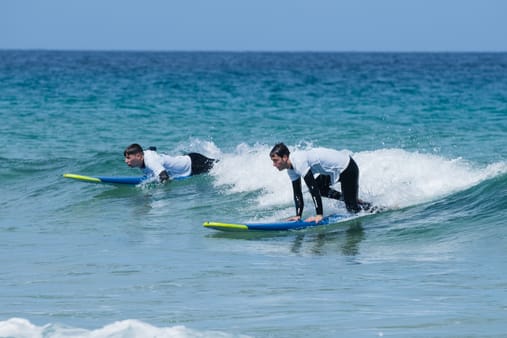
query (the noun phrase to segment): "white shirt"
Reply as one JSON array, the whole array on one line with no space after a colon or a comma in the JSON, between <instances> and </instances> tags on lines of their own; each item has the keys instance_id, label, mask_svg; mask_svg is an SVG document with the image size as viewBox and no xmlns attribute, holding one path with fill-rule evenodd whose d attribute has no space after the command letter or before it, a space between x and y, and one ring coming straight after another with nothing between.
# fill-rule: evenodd
<instances>
[{"instance_id":1,"label":"white shirt","mask_svg":"<svg viewBox=\"0 0 507 338\"><path fill-rule=\"evenodd\" d=\"M191 175L191 159L188 155L180 156L171 156L163 154L158 154L157 152L149 150L144 150L144 160L145 168L142 169L145 175L149 176L154 175L158 176L164 169L171 179L182 177L186 177Z\"/></svg>"},{"instance_id":2,"label":"white shirt","mask_svg":"<svg viewBox=\"0 0 507 338\"><path fill-rule=\"evenodd\" d=\"M288 169L287 172L291 180L294 181L305 176L310 169L313 174L322 174L330 176L332 184L334 184L338 182L340 174L346 169L349 164L351 153L345 150L340 151L324 148L315 148L315 149L304 151L296 151L290 154L289 157L292 165L292 169Z\"/></svg>"}]
</instances>

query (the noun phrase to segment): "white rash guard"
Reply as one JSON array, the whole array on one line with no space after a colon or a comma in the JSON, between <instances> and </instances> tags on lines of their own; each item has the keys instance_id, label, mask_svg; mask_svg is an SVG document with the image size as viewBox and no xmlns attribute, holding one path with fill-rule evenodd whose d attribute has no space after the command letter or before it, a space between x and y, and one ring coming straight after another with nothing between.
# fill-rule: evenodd
<instances>
[{"instance_id":1,"label":"white rash guard","mask_svg":"<svg viewBox=\"0 0 507 338\"><path fill-rule=\"evenodd\" d=\"M294 181L305 176L310 169L314 175L321 174L330 176L332 184L334 184L338 182L340 174L346 169L350 161L351 152L344 150L340 151L324 148L316 148L308 151L296 151L290 154L290 160L292 164L292 169L288 169L287 172L291 180Z\"/></svg>"},{"instance_id":2,"label":"white rash guard","mask_svg":"<svg viewBox=\"0 0 507 338\"><path fill-rule=\"evenodd\" d=\"M163 154L158 154L156 151L146 150L144 152L144 160L145 168L142 169L144 174L148 176L154 175L158 177L159 174L165 169L171 179L182 177L186 177L191 175L191 159L188 155L178 156L171 156Z\"/></svg>"}]
</instances>

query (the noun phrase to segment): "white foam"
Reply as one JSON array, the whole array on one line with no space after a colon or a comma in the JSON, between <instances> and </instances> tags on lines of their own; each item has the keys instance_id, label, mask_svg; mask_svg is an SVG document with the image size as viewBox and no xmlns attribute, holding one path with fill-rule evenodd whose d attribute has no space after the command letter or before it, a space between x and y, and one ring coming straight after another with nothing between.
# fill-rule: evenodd
<instances>
[{"instance_id":1,"label":"white foam","mask_svg":"<svg viewBox=\"0 0 507 338\"><path fill-rule=\"evenodd\" d=\"M258 206L270 206L283 204L290 200L292 195L290 182L285 172L280 172L273 167L269 155L270 148L268 146L258 145L251 147L245 144L239 144L234 153L228 154L223 154L219 162L214 168L211 174L215 176L215 186L220 187L226 186L225 191L229 193L256 192L260 192L260 196L257 200Z\"/></svg>"},{"instance_id":2,"label":"white foam","mask_svg":"<svg viewBox=\"0 0 507 338\"><path fill-rule=\"evenodd\" d=\"M242 337L248 337L243 335L234 335L217 331L199 331L187 328L184 326L162 327L157 327L138 320L125 320L112 323L107 325L102 328L94 330L90 330L79 328L71 328L53 324L49 324L42 326L37 326L22 318L12 318L5 321L0 321L0 337L33 338L62 338L66 337L79 338L93 338L124 337L135 338L139 337L178 338L186 338L209 337L213 338Z\"/></svg>"},{"instance_id":3,"label":"white foam","mask_svg":"<svg viewBox=\"0 0 507 338\"><path fill-rule=\"evenodd\" d=\"M195 138L190 138L189 142L185 142L180 144L174 149L167 153L173 153L175 154L180 153L197 152L211 158L218 158L221 156L221 152L219 148L211 141L206 141Z\"/></svg>"},{"instance_id":4,"label":"white foam","mask_svg":"<svg viewBox=\"0 0 507 338\"><path fill-rule=\"evenodd\" d=\"M400 149L380 149L382 150L359 152L352 155L360 167L360 188L359 195L361 199L389 208L396 208L409 206L437 199L449 194L468 188L484 180L507 171L506 162L495 163L485 167L481 167L461 159L450 159L435 155L416 152L410 152ZM280 172L273 167L269 156L270 146L257 144L252 147L241 143L232 154L221 154L221 160L213 169L212 174L215 178L215 186L227 194L236 193L257 192L255 208L263 209L274 207L285 207L293 205L292 188L289 178L285 171ZM305 194L305 200L309 197Z\"/></svg>"},{"instance_id":5,"label":"white foam","mask_svg":"<svg viewBox=\"0 0 507 338\"><path fill-rule=\"evenodd\" d=\"M506 163L498 163L483 167L475 165L460 158L454 159L448 159L437 155L406 151L399 149L383 149L375 151L357 153L354 156L360 168L360 196L376 204L394 208L407 206L434 200L458 191L466 189L498 174L507 171Z\"/></svg>"}]
</instances>

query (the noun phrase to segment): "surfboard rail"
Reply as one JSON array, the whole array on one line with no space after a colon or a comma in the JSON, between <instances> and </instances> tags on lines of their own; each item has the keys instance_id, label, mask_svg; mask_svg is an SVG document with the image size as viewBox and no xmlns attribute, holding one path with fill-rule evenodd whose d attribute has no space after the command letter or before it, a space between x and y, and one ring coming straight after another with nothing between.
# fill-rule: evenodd
<instances>
[{"instance_id":1,"label":"surfboard rail","mask_svg":"<svg viewBox=\"0 0 507 338\"><path fill-rule=\"evenodd\" d=\"M262 222L229 223L208 221L203 223L203 227L221 231L277 231L296 230L325 225L338 223L355 217L354 215L346 214L333 214L323 218L320 222L307 222L302 220L294 221L284 221Z\"/></svg>"},{"instance_id":2,"label":"surfboard rail","mask_svg":"<svg viewBox=\"0 0 507 338\"><path fill-rule=\"evenodd\" d=\"M80 181L94 183L103 183L118 184L137 185L141 183L148 178L145 176L91 176L76 174L68 173L64 173L63 177Z\"/></svg>"},{"instance_id":3,"label":"surfboard rail","mask_svg":"<svg viewBox=\"0 0 507 338\"><path fill-rule=\"evenodd\" d=\"M62 177L80 181L84 182L95 183L117 184L130 185L136 185L140 184L144 182L151 182L153 178L149 176L90 176L78 174L69 173L65 173ZM172 181L178 181L187 179L192 176L183 176L169 179Z\"/></svg>"}]
</instances>

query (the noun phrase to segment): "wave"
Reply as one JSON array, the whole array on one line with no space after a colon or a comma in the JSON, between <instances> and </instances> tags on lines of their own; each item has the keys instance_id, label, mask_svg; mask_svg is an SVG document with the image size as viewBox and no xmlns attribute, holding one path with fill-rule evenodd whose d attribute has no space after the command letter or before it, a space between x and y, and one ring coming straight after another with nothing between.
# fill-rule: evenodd
<instances>
[{"instance_id":1,"label":"wave","mask_svg":"<svg viewBox=\"0 0 507 338\"><path fill-rule=\"evenodd\" d=\"M483 166L467 161L461 158L449 159L441 156L397 149L379 149L379 150L359 152L352 155L360 167L360 198L389 209L399 209L435 201L467 189L487 180L498 176L507 172L507 162L498 162ZM214 186L225 194L237 194L253 197L253 204L247 206L251 209L285 209L289 215L292 211L292 187L286 173L277 171L272 165L269 156L270 146L258 144L251 146L240 143L233 153L221 154L221 159L211 173L214 177ZM337 212L343 211L343 206L326 200L326 209ZM306 205L312 205L307 193L305 193ZM305 148L311 149L311 145Z\"/></svg>"},{"instance_id":2,"label":"wave","mask_svg":"<svg viewBox=\"0 0 507 338\"><path fill-rule=\"evenodd\" d=\"M360 198L387 209L395 210L436 201L468 189L507 172L507 163L501 161L482 165L459 158L448 158L438 155L389 148L359 152L352 154L360 168ZM211 184L218 194L214 199L221 200L224 216L233 213L241 214L245 220L271 220L283 218L293 214L294 210L291 184L286 173L275 170L269 157L270 145L262 144L240 144L230 151L223 151L212 142L197 139L179 143L167 152L173 154L195 151L220 160L210 173L211 180L194 180L193 184ZM57 184L64 172L72 172L88 175L138 175L140 171L129 168L124 164L121 152L107 151L76 158L61 157L48 159L10 160L0 169L6 179L4 185L9 193L9 198L2 202L6 205L15 205L27 197L56 196L61 194L61 187ZM323 199L325 213L345 212L344 205L333 200ZM309 193L304 192L306 212L310 212L312 204ZM298 149L311 149L312 145L307 144L290 147ZM28 180L32 183L19 190L19 183ZM167 147L163 144L156 144L160 152L166 152ZM68 185L66 189L73 189L74 185ZM480 194L477 199L483 198Z\"/></svg>"},{"instance_id":3,"label":"wave","mask_svg":"<svg viewBox=\"0 0 507 338\"><path fill-rule=\"evenodd\" d=\"M383 149L379 150L357 153L355 157L361 169L360 191L365 197L376 203L393 208L401 208L436 200L441 198L467 189L489 179L507 172L507 162L498 162L485 166L481 166L467 161L461 158L451 159L436 155L405 151L400 149Z\"/></svg>"},{"instance_id":4,"label":"wave","mask_svg":"<svg viewBox=\"0 0 507 338\"><path fill-rule=\"evenodd\" d=\"M89 330L81 328L75 328L53 324L47 324L42 326L38 326L23 318L12 318L5 321L0 321L0 337L14 337L21 338L25 337L36 338L51 338L62 337L85 338L132 337L188 338L203 337L217 338L240 337L248 337L244 335L235 335L217 331L199 331L188 328L184 326L162 327L157 327L138 320L125 320L112 323L107 325L102 328L94 330Z\"/></svg>"}]
</instances>

